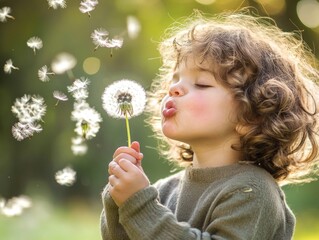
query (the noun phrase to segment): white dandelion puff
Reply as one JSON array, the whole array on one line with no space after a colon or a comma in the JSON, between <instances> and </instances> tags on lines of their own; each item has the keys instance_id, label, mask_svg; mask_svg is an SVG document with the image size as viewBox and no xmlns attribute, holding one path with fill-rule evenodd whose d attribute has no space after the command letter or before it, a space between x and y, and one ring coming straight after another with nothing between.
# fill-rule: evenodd
<instances>
[{"instance_id":1,"label":"white dandelion puff","mask_svg":"<svg viewBox=\"0 0 319 240\"><path fill-rule=\"evenodd\" d=\"M127 111L129 118L140 115L144 111L146 100L146 95L144 90L142 86L135 82L131 80L124 79L115 82L107 87L106 87L102 96L103 106L104 110L112 117L119 118L125 118L125 111ZM128 106L125 105L132 105Z\"/></svg>"},{"instance_id":2,"label":"white dandelion puff","mask_svg":"<svg viewBox=\"0 0 319 240\"><path fill-rule=\"evenodd\" d=\"M12 69L17 70L19 70L19 68L14 66L12 60L10 59L8 59L5 64L4 67L4 72L8 74L10 74L12 71Z\"/></svg>"},{"instance_id":3,"label":"white dandelion puff","mask_svg":"<svg viewBox=\"0 0 319 240\"><path fill-rule=\"evenodd\" d=\"M146 94L142 86L137 83L133 81L124 79L116 82L105 88L104 92L102 96L103 107L106 112L111 116L117 118L125 118L126 123L127 137L129 148L131 145L131 138L129 122L129 118L137 116L143 112L145 107L146 99Z\"/></svg>"},{"instance_id":4,"label":"white dandelion puff","mask_svg":"<svg viewBox=\"0 0 319 240\"><path fill-rule=\"evenodd\" d=\"M62 52L63 53L59 53L53 60L51 66L52 71L57 74L63 74L70 71L71 70L76 66L77 62L76 58L72 55L68 53Z\"/></svg>"},{"instance_id":5,"label":"white dandelion puff","mask_svg":"<svg viewBox=\"0 0 319 240\"><path fill-rule=\"evenodd\" d=\"M138 19L134 16L128 16L127 19L127 30L129 38L133 39L137 38L141 30L141 25Z\"/></svg>"},{"instance_id":6,"label":"white dandelion puff","mask_svg":"<svg viewBox=\"0 0 319 240\"><path fill-rule=\"evenodd\" d=\"M11 8L9 7L4 7L0 9L0 22L6 22L7 20L8 19L6 18L15 19L13 16L9 15L11 12Z\"/></svg>"},{"instance_id":7,"label":"white dandelion puff","mask_svg":"<svg viewBox=\"0 0 319 240\"><path fill-rule=\"evenodd\" d=\"M32 206L32 202L30 198L26 196L20 195L22 196L14 197L6 201L5 200L1 200L0 209L0 213L8 217L11 217L21 215L26 208L30 208Z\"/></svg>"},{"instance_id":8,"label":"white dandelion puff","mask_svg":"<svg viewBox=\"0 0 319 240\"><path fill-rule=\"evenodd\" d=\"M75 183L76 179L76 173L71 167L67 167L63 169L56 172L55 177L56 182L61 185L67 186L71 186Z\"/></svg>"},{"instance_id":9,"label":"white dandelion puff","mask_svg":"<svg viewBox=\"0 0 319 240\"><path fill-rule=\"evenodd\" d=\"M38 50L42 48L43 47L43 43L41 39L39 37L33 36L35 37L31 37L27 42L27 46L33 49L35 55L36 51L37 50Z\"/></svg>"},{"instance_id":10,"label":"white dandelion puff","mask_svg":"<svg viewBox=\"0 0 319 240\"><path fill-rule=\"evenodd\" d=\"M38 72L38 77L40 81L44 82L48 82L50 80L49 75L53 75L55 74L54 72L50 72L48 67L45 65L39 69Z\"/></svg>"},{"instance_id":11,"label":"white dandelion puff","mask_svg":"<svg viewBox=\"0 0 319 240\"><path fill-rule=\"evenodd\" d=\"M102 122L102 118L99 112L97 112L94 108L90 107L88 103L84 101L80 101L82 102L75 102L74 104L74 108L71 114L71 120L76 122L75 131L76 132L78 136L80 136L84 139L91 139L96 136L100 128L100 122Z\"/></svg>"},{"instance_id":12,"label":"white dandelion puff","mask_svg":"<svg viewBox=\"0 0 319 240\"><path fill-rule=\"evenodd\" d=\"M62 8L66 8L66 1L64 0L47 0L48 2L49 8L52 7L53 9L57 9L58 7Z\"/></svg>"},{"instance_id":13,"label":"white dandelion puff","mask_svg":"<svg viewBox=\"0 0 319 240\"><path fill-rule=\"evenodd\" d=\"M83 13L87 13L90 18L90 12L94 10L96 5L98 4L98 0L83 0L85 1L81 1L80 4L79 10Z\"/></svg>"},{"instance_id":14,"label":"white dandelion puff","mask_svg":"<svg viewBox=\"0 0 319 240\"><path fill-rule=\"evenodd\" d=\"M59 101L67 101L68 99L67 95L60 91L57 91L57 90L53 92L53 97L58 100L57 101L56 105L58 105Z\"/></svg>"}]
</instances>

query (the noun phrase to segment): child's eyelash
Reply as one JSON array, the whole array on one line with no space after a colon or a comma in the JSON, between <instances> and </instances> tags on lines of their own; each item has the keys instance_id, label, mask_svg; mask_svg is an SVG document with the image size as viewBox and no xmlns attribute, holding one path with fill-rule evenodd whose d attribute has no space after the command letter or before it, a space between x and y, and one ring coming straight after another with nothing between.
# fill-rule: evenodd
<instances>
[{"instance_id":1,"label":"child's eyelash","mask_svg":"<svg viewBox=\"0 0 319 240\"><path fill-rule=\"evenodd\" d=\"M196 87L201 88L206 88L213 87L211 85L201 84L195 84Z\"/></svg>"}]
</instances>

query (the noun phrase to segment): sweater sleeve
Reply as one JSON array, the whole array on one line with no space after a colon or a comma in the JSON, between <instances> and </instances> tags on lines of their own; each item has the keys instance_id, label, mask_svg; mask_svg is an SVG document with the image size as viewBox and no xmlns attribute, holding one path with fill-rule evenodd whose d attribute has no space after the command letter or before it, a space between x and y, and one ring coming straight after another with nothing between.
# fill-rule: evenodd
<instances>
[{"instance_id":1,"label":"sweater sleeve","mask_svg":"<svg viewBox=\"0 0 319 240\"><path fill-rule=\"evenodd\" d=\"M173 213L167 208L159 203L157 199L158 197L158 193L155 187L151 186L140 191L127 200L119 209L119 220L129 236L129 239L134 240L152 239L153 240L177 240L181 239L186 240L211 240L210 234L206 232L202 232L198 229L191 228L188 223L182 222L178 222Z\"/></svg>"},{"instance_id":2,"label":"sweater sleeve","mask_svg":"<svg viewBox=\"0 0 319 240\"><path fill-rule=\"evenodd\" d=\"M100 222L101 231L102 239L105 240L128 240L129 238L126 233L123 227L119 222L119 216L118 207L110 195L108 191L108 185L107 185L102 193L103 210L102 210Z\"/></svg>"}]
</instances>

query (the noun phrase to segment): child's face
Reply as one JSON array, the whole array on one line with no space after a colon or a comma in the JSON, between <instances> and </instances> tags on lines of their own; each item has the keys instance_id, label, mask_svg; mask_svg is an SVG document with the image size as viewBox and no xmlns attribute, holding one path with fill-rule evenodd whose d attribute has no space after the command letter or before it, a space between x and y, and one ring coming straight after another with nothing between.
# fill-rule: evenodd
<instances>
[{"instance_id":1,"label":"child's face","mask_svg":"<svg viewBox=\"0 0 319 240\"><path fill-rule=\"evenodd\" d=\"M174 73L171 85L170 84L169 92L162 101L162 131L166 137L189 144L193 147L198 144L208 144L211 146L215 144L219 145L229 141L233 142L238 140L238 135L236 131L236 113L237 109L233 98L229 90L216 81L212 73L208 70L207 64L196 65L193 58L189 58L180 64Z\"/></svg>"}]
</instances>

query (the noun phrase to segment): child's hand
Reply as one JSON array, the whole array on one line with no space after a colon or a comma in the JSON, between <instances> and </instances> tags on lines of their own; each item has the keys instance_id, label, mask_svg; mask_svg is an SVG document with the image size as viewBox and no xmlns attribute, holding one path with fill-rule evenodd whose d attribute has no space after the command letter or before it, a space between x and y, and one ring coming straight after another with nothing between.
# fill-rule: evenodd
<instances>
[{"instance_id":1,"label":"child's hand","mask_svg":"<svg viewBox=\"0 0 319 240\"><path fill-rule=\"evenodd\" d=\"M109 192L115 202L118 206L122 205L126 200L138 191L148 186L149 186L149 181L143 170L141 166L141 161L144 155L140 153L140 147L138 142L133 142L131 147L120 147L114 152L113 159L109 165Z\"/></svg>"},{"instance_id":2,"label":"child's hand","mask_svg":"<svg viewBox=\"0 0 319 240\"><path fill-rule=\"evenodd\" d=\"M141 170L143 171L142 167L141 166L141 161L143 157L143 155L140 151L140 144L136 141L134 141L131 145L131 147L124 146L120 147L114 152L113 158L112 162L113 161L117 163L122 159L126 159L133 163L134 164ZM110 171L109 169L109 174L111 174Z\"/></svg>"}]
</instances>

